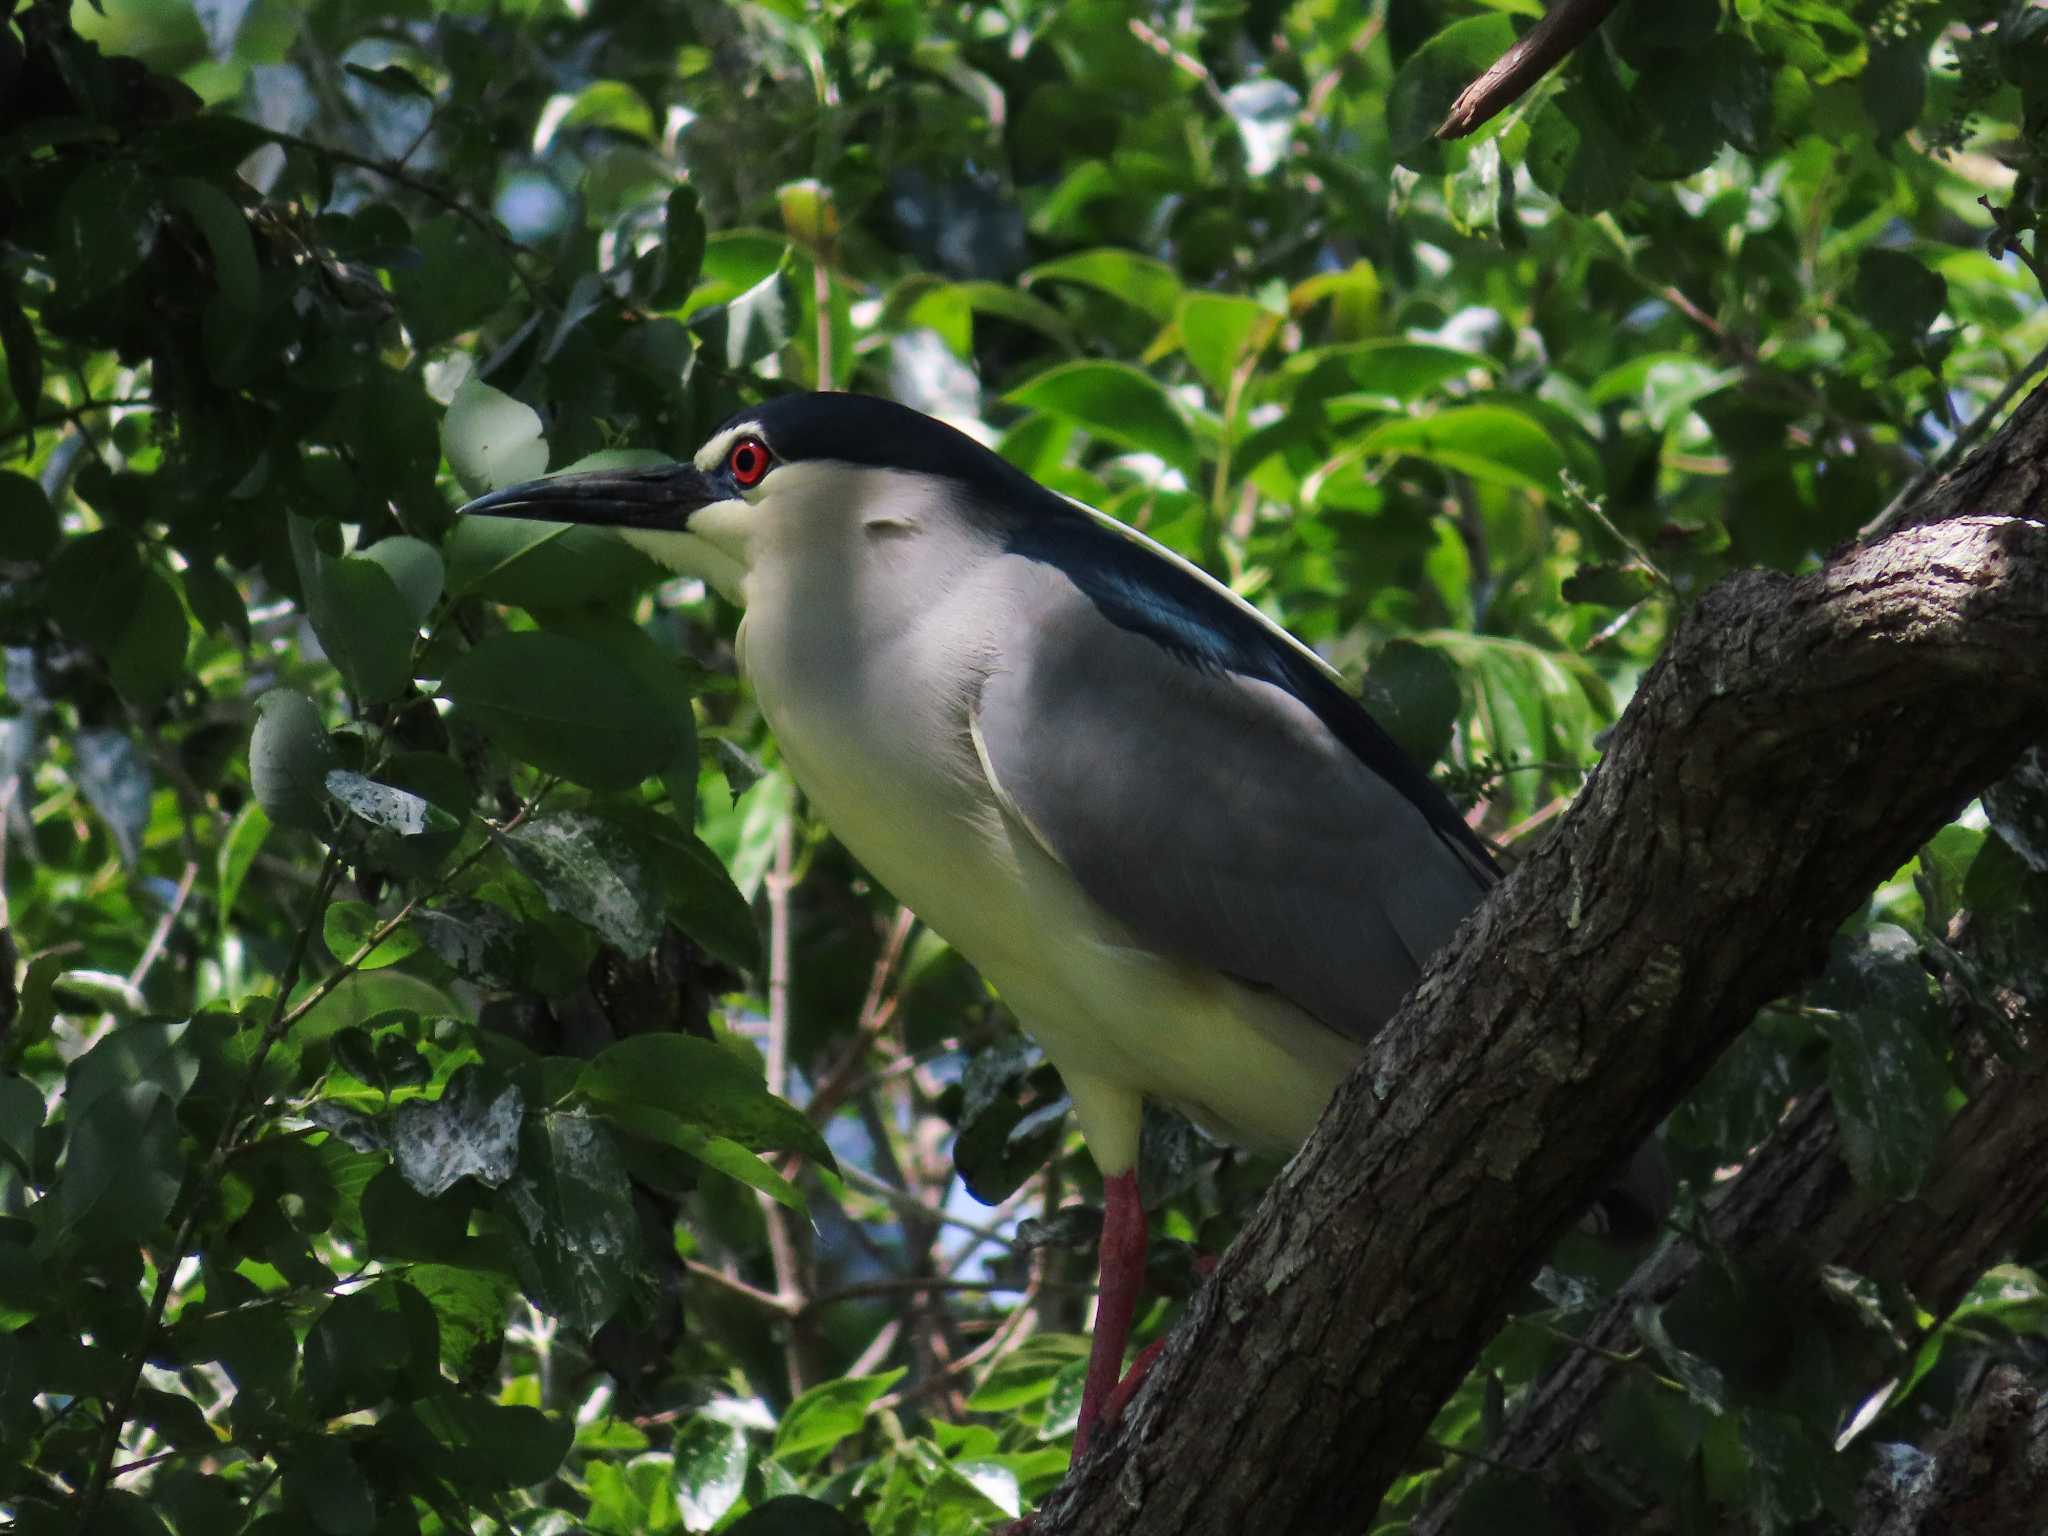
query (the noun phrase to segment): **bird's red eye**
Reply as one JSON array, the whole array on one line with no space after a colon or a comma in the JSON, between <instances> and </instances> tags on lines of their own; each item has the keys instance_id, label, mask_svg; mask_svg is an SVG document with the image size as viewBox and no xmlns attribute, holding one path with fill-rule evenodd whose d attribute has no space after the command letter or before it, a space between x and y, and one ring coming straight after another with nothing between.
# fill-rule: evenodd
<instances>
[{"instance_id":1,"label":"bird's red eye","mask_svg":"<svg viewBox=\"0 0 2048 1536\"><path fill-rule=\"evenodd\" d=\"M759 439L748 437L740 440L731 447L728 458L728 470L735 483L743 489L752 488L760 482L771 466L771 456L766 446Z\"/></svg>"}]
</instances>

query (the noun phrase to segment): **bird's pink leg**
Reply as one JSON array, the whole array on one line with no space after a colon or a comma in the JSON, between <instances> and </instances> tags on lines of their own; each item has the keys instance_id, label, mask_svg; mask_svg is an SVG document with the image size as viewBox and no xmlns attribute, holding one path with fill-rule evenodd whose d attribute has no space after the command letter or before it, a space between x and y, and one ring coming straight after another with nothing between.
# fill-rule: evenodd
<instances>
[{"instance_id":1,"label":"bird's pink leg","mask_svg":"<svg viewBox=\"0 0 2048 1536\"><path fill-rule=\"evenodd\" d=\"M1075 1455L1082 1454L1119 1381L1126 1346L1144 1276L1147 1241L1145 1220L1135 1169L1105 1179L1105 1218L1099 1250L1099 1290L1093 1341L1075 1436Z\"/></svg>"}]
</instances>

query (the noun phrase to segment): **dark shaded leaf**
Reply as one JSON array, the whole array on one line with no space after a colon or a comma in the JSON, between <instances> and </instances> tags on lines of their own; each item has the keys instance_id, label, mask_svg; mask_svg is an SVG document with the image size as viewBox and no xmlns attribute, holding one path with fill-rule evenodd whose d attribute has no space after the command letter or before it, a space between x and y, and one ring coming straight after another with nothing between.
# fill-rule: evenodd
<instances>
[{"instance_id":1,"label":"dark shaded leaf","mask_svg":"<svg viewBox=\"0 0 2048 1536\"><path fill-rule=\"evenodd\" d=\"M629 1196L627 1171L614 1134L597 1119L550 1112L533 1115L521 1132L518 1175L503 1188L498 1199L524 1237L520 1271L531 1299L573 1328L589 1334L601 1326L622 1307L634 1279L641 1238Z\"/></svg>"},{"instance_id":2,"label":"dark shaded leaf","mask_svg":"<svg viewBox=\"0 0 2048 1536\"><path fill-rule=\"evenodd\" d=\"M1877 1198L1902 1199L1917 1190L1946 1122L1952 1082L1938 1041L1945 1033L1944 1009L1910 934L1888 923L1838 942L1826 976L1810 992L1814 1001L1837 1012L1825 1025L1830 1039L1829 1085L1847 1161L1859 1184Z\"/></svg>"},{"instance_id":3,"label":"dark shaded leaf","mask_svg":"<svg viewBox=\"0 0 2048 1536\"><path fill-rule=\"evenodd\" d=\"M1947 301L1947 281L1913 257L1902 252L1881 248L1865 251L1858 265L1854 294L1856 308L1863 317L1895 343L1911 342L1923 336L1940 317Z\"/></svg>"},{"instance_id":4,"label":"dark shaded leaf","mask_svg":"<svg viewBox=\"0 0 2048 1536\"><path fill-rule=\"evenodd\" d=\"M273 824L324 832L328 822L326 776L335 766L335 753L317 709L306 695L287 689L272 689L258 700L258 716L248 753L252 787L258 803Z\"/></svg>"},{"instance_id":5,"label":"dark shaded leaf","mask_svg":"<svg viewBox=\"0 0 2048 1536\"><path fill-rule=\"evenodd\" d=\"M589 811L573 810L543 814L504 835L503 842L511 858L534 881L551 908L593 928L605 941L628 955L644 954L661 934L663 906L656 881L622 828Z\"/></svg>"},{"instance_id":6,"label":"dark shaded leaf","mask_svg":"<svg viewBox=\"0 0 2048 1536\"><path fill-rule=\"evenodd\" d=\"M1084 361L1062 364L1036 376L1003 397L1008 403L1069 419L1106 442L1154 454L1191 477L1197 470L1199 456L1185 416L1160 384L1137 369L1124 363Z\"/></svg>"},{"instance_id":7,"label":"dark shaded leaf","mask_svg":"<svg viewBox=\"0 0 2048 1536\"><path fill-rule=\"evenodd\" d=\"M458 659L448 670L440 690L462 714L513 756L596 789L627 789L673 762L683 743L678 728L631 676L612 664L604 650L583 641L542 631L494 635Z\"/></svg>"},{"instance_id":8,"label":"dark shaded leaf","mask_svg":"<svg viewBox=\"0 0 2048 1536\"><path fill-rule=\"evenodd\" d=\"M732 1050L712 1042L673 1034L653 1034L631 1037L605 1049L584 1068L577 1089L600 1105L639 1105L662 1112L753 1149L796 1150L829 1169L837 1166L822 1137L798 1109L768 1092L757 1067Z\"/></svg>"}]
</instances>

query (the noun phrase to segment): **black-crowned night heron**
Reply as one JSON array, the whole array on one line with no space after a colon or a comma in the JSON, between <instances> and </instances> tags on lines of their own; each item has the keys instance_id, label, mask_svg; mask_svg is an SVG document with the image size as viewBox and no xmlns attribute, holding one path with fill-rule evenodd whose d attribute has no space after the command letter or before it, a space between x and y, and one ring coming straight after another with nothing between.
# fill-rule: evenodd
<instances>
[{"instance_id":1,"label":"black-crowned night heron","mask_svg":"<svg viewBox=\"0 0 2048 1536\"><path fill-rule=\"evenodd\" d=\"M979 968L1057 1065L1107 1189L1101 1293L1077 1439L1083 1445L1116 1386L1143 1270L1146 1228L1135 1174L1143 1098L1171 1103L1226 1139L1257 1149L1291 1149L1309 1133L1342 1076L1496 876L1488 851L1438 790L1314 654L1209 576L1131 529L1048 490L956 429L891 402L843 393L787 395L733 417L687 465L565 475L487 494L464 511L606 525L668 567L702 577L744 610L737 655L794 778L838 837L872 874Z\"/></svg>"}]
</instances>

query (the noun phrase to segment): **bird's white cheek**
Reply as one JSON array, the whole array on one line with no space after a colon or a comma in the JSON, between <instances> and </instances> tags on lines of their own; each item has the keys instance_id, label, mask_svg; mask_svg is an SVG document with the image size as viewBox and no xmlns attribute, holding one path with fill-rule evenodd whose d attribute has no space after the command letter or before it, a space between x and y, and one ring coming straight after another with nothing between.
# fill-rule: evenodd
<instances>
[{"instance_id":1,"label":"bird's white cheek","mask_svg":"<svg viewBox=\"0 0 2048 1536\"><path fill-rule=\"evenodd\" d=\"M690 517L687 531L677 532L624 528L615 530L621 538L667 568L704 579L731 601L745 604L744 582L751 566L749 532L752 509L742 502L726 501L700 509Z\"/></svg>"}]
</instances>

